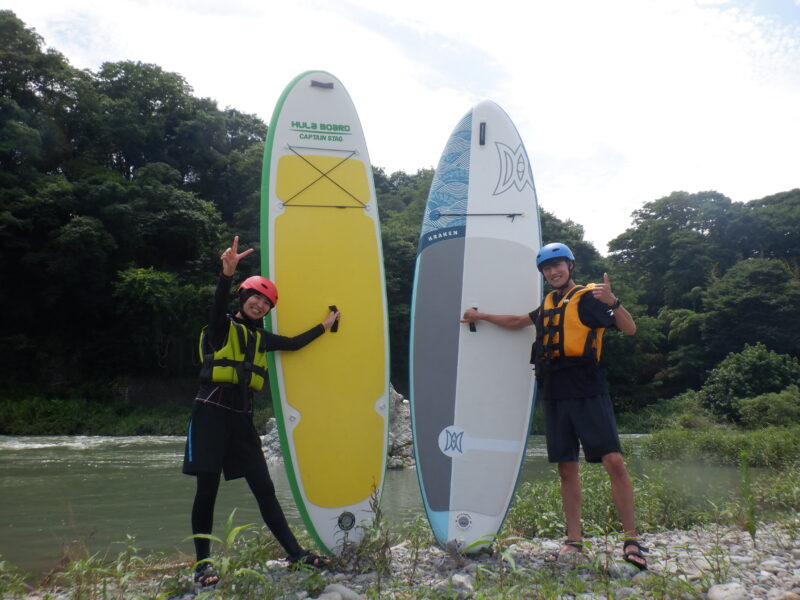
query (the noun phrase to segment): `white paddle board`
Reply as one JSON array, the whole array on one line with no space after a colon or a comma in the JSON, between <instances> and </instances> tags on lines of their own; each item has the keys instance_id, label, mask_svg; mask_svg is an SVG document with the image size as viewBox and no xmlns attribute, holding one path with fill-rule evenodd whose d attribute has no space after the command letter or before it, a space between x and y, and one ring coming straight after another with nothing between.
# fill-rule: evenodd
<instances>
[{"instance_id":1,"label":"white paddle board","mask_svg":"<svg viewBox=\"0 0 800 600\"><path fill-rule=\"evenodd\" d=\"M458 318L469 307L496 314L524 314L536 308L541 300L541 278L534 259L541 244L538 207L530 163L517 130L505 112L493 102L485 101L475 106L459 122L447 142L431 186L419 242L412 303L410 396L417 468L425 509L437 541L443 546L453 542L460 550L473 551L493 542L508 512L525 454L533 408L535 382L530 361L533 327L512 331L482 321L472 330Z\"/></svg>"}]
</instances>

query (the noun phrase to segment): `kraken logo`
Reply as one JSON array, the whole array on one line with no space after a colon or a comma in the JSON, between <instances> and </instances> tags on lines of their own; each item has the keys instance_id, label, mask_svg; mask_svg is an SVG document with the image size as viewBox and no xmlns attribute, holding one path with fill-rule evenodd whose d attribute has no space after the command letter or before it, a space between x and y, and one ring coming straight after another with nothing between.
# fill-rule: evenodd
<instances>
[{"instance_id":1,"label":"kraken logo","mask_svg":"<svg viewBox=\"0 0 800 600\"><path fill-rule=\"evenodd\" d=\"M464 431L461 427L453 426L449 426L441 431L439 435L438 442L440 450L446 455L450 457L461 456L464 452L463 445L464 435Z\"/></svg>"},{"instance_id":2,"label":"kraken logo","mask_svg":"<svg viewBox=\"0 0 800 600\"><path fill-rule=\"evenodd\" d=\"M528 184L533 190L533 184L532 175L527 155L521 143L515 150L499 142L495 142L498 152L498 157L500 161L500 172L494 195L498 195L503 193L514 187L521 192Z\"/></svg>"},{"instance_id":3,"label":"kraken logo","mask_svg":"<svg viewBox=\"0 0 800 600\"><path fill-rule=\"evenodd\" d=\"M461 446L463 437L463 432L458 433L447 431L447 438L446 445L444 451L446 452L449 450L455 452L462 453L463 451Z\"/></svg>"}]
</instances>

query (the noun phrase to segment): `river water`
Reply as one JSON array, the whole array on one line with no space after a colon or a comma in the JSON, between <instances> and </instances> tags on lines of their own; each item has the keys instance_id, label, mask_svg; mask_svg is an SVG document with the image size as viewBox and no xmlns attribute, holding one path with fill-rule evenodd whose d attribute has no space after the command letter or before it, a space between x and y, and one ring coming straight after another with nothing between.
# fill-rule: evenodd
<instances>
[{"instance_id":1,"label":"river water","mask_svg":"<svg viewBox=\"0 0 800 600\"><path fill-rule=\"evenodd\" d=\"M22 437L0 436L0 557L31 573L45 573L52 569L67 549L84 545L92 552L107 552L113 557L123 549L128 534L135 536L135 546L140 549L192 554L190 513L196 479L180 474L184 437L132 437ZM388 520L396 522L423 513L415 469L387 471L382 504ZM215 514L215 527L218 532L230 512L237 508L235 524L262 523L255 503L243 479L221 483ZM522 481L557 477L546 460L543 437L532 436L522 475ZM303 528L281 463L269 466L279 499L291 523L298 528Z\"/></svg>"}]
</instances>

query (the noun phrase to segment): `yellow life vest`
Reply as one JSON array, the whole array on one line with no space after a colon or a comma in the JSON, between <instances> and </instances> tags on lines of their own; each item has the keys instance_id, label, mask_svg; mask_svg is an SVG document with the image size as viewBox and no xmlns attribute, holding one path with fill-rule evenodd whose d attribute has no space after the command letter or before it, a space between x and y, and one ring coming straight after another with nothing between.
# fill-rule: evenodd
<instances>
[{"instance_id":1,"label":"yellow life vest","mask_svg":"<svg viewBox=\"0 0 800 600\"><path fill-rule=\"evenodd\" d=\"M576 358L599 362L602 350L602 338L605 328L592 329L581 322L579 314L579 303L580 297L594 288L594 283L586 286L574 286L556 303L557 291L552 291L546 296L541 310L541 330L537 325L537 342L541 345L539 350L541 359L545 364L557 358Z\"/></svg>"},{"instance_id":2,"label":"yellow life vest","mask_svg":"<svg viewBox=\"0 0 800 600\"><path fill-rule=\"evenodd\" d=\"M259 329L251 329L229 318L230 326L225 345L217 351L205 353L205 345L206 327L200 335L199 350L201 362L200 380L218 383L239 385L257 391L262 390L267 374L266 332Z\"/></svg>"}]
</instances>

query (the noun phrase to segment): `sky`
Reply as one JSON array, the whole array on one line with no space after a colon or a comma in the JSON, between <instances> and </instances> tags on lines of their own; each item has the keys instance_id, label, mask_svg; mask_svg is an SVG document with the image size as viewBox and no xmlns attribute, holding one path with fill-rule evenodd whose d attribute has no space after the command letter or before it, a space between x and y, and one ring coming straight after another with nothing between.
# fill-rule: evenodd
<instances>
[{"instance_id":1,"label":"sky","mask_svg":"<svg viewBox=\"0 0 800 600\"><path fill-rule=\"evenodd\" d=\"M76 67L96 71L103 62L130 60L154 64L183 76L197 96L214 98L220 106L256 115L268 123L281 92L296 75L307 70L328 70L342 81L356 105L366 136L371 162L389 173L435 167L451 130L470 107L487 98L503 107L518 127L531 162L540 206L560 218L583 225L586 238L604 255L609 241L631 226L631 212L674 191L697 192L715 190L740 203L800 187L800 0L234 0L4 0L0 9L9 9Z\"/></svg>"}]
</instances>

